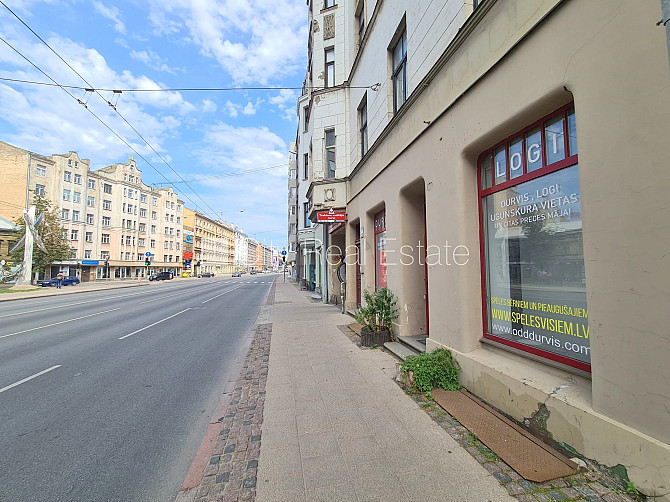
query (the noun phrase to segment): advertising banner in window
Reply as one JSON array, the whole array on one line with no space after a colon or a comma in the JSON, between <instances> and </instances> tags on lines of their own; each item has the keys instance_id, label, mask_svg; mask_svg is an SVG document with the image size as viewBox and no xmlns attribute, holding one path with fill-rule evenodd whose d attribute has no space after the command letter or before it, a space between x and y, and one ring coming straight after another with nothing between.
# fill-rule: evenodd
<instances>
[{"instance_id":1,"label":"advertising banner in window","mask_svg":"<svg viewBox=\"0 0 670 502\"><path fill-rule=\"evenodd\" d=\"M483 235L484 243L487 333L501 339L533 349L590 365L590 349L582 235L581 199L577 164L490 194L482 198Z\"/></svg>"}]
</instances>

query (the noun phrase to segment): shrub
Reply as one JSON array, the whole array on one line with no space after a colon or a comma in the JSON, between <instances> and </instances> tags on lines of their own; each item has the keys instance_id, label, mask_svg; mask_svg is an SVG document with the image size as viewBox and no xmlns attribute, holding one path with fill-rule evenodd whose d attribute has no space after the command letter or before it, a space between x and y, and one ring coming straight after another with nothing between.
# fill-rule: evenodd
<instances>
[{"instance_id":1,"label":"shrub","mask_svg":"<svg viewBox=\"0 0 670 502\"><path fill-rule=\"evenodd\" d=\"M364 291L364 297L366 305L359 308L358 312L354 316L357 322L363 326L367 331L379 332L387 329L391 332L392 323L398 316L397 301L394 295L391 291L384 287L375 292Z\"/></svg>"},{"instance_id":2,"label":"shrub","mask_svg":"<svg viewBox=\"0 0 670 502\"><path fill-rule=\"evenodd\" d=\"M404 373L412 372L413 384L418 391L425 392L432 390L435 387L447 390L457 390L461 388L458 379L458 373L460 370L460 366L449 351L443 348L439 348L431 352L408 357L403 363L401 368Z\"/></svg>"}]
</instances>

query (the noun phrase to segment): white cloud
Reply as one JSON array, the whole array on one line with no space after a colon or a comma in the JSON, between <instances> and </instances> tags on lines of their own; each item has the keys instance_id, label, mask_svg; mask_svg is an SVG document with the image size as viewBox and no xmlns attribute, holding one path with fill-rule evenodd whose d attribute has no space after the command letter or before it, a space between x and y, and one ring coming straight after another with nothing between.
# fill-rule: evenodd
<instances>
[{"instance_id":1,"label":"white cloud","mask_svg":"<svg viewBox=\"0 0 670 502\"><path fill-rule=\"evenodd\" d=\"M168 66L163 58L153 51L149 50L149 51L144 50L144 51L130 51L130 57L145 64L154 70L174 74L176 74L176 70Z\"/></svg>"},{"instance_id":2,"label":"white cloud","mask_svg":"<svg viewBox=\"0 0 670 502\"><path fill-rule=\"evenodd\" d=\"M226 109L226 110L229 116L235 119L238 115L238 111L241 107L240 106L233 103L229 100L228 99L225 105Z\"/></svg>"},{"instance_id":3,"label":"white cloud","mask_svg":"<svg viewBox=\"0 0 670 502\"><path fill-rule=\"evenodd\" d=\"M174 34L180 33L183 37L200 47L202 53L215 59L232 77L236 83L256 82L264 84L291 74L304 67L305 45L307 38L307 13L305 4L298 0L278 0L271 2L260 0L175 0L168 2L161 0L151 0L151 10L149 18L156 32Z\"/></svg>"},{"instance_id":4,"label":"white cloud","mask_svg":"<svg viewBox=\"0 0 670 502\"><path fill-rule=\"evenodd\" d=\"M12 126L13 132L6 134L3 139L20 147L45 154L77 150L90 157L96 165L118 160L119 151L127 152L128 148L88 111L94 112L105 123L129 141L134 148L144 155L154 155L151 150L99 96L79 90L69 90L72 95L86 103L86 109L57 87L32 86L26 85L0 85L0 100L3 110L3 120ZM179 92L157 92L153 93L124 93L117 97L116 108L143 136L158 151L163 150L162 145L167 139L175 137L184 117L198 109L194 105L184 100ZM66 39L53 36L46 41L92 85L118 89L136 88L153 89L160 88L161 84L143 76L137 76L127 71L118 73L109 66L103 56L96 51ZM39 62L39 66L59 83L69 85L85 85L82 81L42 44L18 35L8 40L32 61ZM0 47L0 76L38 81L47 80L29 64L4 45ZM115 96L108 92L100 92L108 100L113 100Z\"/></svg>"},{"instance_id":5,"label":"white cloud","mask_svg":"<svg viewBox=\"0 0 670 502\"><path fill-rule=\"evenodd\" d=\"M273 96L268 100L271 104L275 104L281 109L285 108L287 104L290 106L294 106L297 100L297 94L294 90L290 89L281 89L278 95Z\"/></svg>"},{"instance_id":6,"label":"white cloud","mask_svg":"<svg viewBox=\"0 0 670 502\"><path fill-rule=\"evenodd\" d=\"M203 99L202 103L201 108L202 111L208 113L215 112L217 109L217 104L212 101L208 99Z\"/></svg>"},{"instance_id":7,"label":"white cloud","mask_svg":"<svg viewBox=\"0 0 670 502\"><path fill-rule=\"evenodd\" d=\"M120 18L120 14L119 9L115 6L108 6L97 0L94 0L92 3L96 11L101 15L109 20L113 21L115 30L122 34L126 35L126 28L124 23Z\"/></svg>"}]
</instances>

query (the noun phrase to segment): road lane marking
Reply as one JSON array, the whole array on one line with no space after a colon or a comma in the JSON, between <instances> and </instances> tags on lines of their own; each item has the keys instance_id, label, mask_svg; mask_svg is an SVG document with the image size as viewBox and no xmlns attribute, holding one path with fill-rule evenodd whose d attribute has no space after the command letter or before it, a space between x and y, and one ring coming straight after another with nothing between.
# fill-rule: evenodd
<instances>
[{"instance_id":1,"label":"road lane marking","mask_svg":"<svg viewBox=\"0 0 670 502\"><path fill-rule=\"evenodd\" d=\"M187 308L175 314L145 327L123 336L119 338L119 340L123 340L124 339L156 325L161 323L189 310L191 310L191 308Z\"/></svg>"},{"instance_id":2,"label":"road lane marking","mask_svg":"<svg viewBox=\"0 0 670 502\"><path fill-rule=\"evenodd\" d=\"M0 336L0 339L13 336L24 333L58 325L78 320L99 315L106 313L122 309L120 308L116 308L100 312L79 317L50 324L33 328L28 329L13 333Z\"/></svg>"},{"instance_id":3,"label":"road lane marking","mask_svg":"<svg viewBox=\"0 0 670 502\"><path fill-rule=\"evenodd\" d=\"M0 393L4 392L8 390L33 379L51 371L61 367L61 365L57 365L23 379L15 383L0 389Z\"/></svg>"},{"instance_id":4,"label":"road lane marking","mask_svg":"<svg viewBox=\"0 0 670 502\"><path fill-rule=\"evenodd\" d=\"M230 292L234 290L238 289L243 286L240 286L233 288L225 292L208 299L200 303L202 304L206 303L214 299Z\"/></svg>"}]
</instances>

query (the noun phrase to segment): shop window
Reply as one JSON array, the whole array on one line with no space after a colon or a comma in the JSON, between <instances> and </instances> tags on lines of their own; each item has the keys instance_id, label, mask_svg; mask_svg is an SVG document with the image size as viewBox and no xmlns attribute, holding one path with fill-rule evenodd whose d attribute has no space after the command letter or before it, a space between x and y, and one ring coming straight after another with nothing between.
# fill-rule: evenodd
<instances>
[{"instance_id":1,"label":"shop window","mask_svg":"<svg viewBox=\"0 0 670 502\"><path fill-rule=\"evenodd\" d=\"M387 287L387 267L386 244L386 236L385 209L375 215L374 220L375 261L375 291L383 287Z\"/></svg>"},{"instance_id":2,"label":"shop window","mask_svg":"<svg viewBox=\"0 0 670 502\"><path fill-rule=\"evenodd\" d=\"M492 341L584 371L590 372L590 351L582 235L582 219L575 115L573 104L560 109L480 155L479 169L482 228L484 338Z\"/></svg>"}]
</instances>

